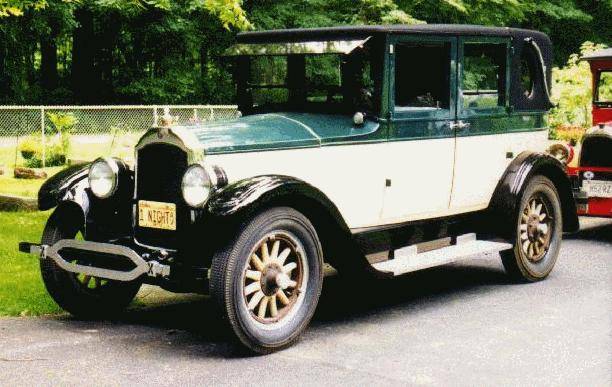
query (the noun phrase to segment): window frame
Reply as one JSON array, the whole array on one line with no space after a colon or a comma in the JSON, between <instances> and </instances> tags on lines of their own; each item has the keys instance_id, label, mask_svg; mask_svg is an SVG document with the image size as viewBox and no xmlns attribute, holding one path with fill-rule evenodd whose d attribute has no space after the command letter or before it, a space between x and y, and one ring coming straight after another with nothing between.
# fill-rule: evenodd
<instances>
[{"instance_id":1,"label":"window frame","mask_svg":"<svg viewBox=\"0 0 612 387\"><path fill-rule=\"evenodd\" d=\"M504 116L508 114L510 100L511 64L510 58L511 42L510 38L502 37L459 37L458 47L457 74L457 118L464 119L477 116ZM505 45L505 54L506 58L505 71L505 81L504 102L503 106L480 108L465 108L463 104L464 103L463 92L463 73L465 58L464 54L465 44L488 44Z\"/></svg>"},{"instance_id":2,"label":"window frame","mask_svg":"<svg viewBox=\"0 0 612 387\"><path fill-rule=\"evenodd\" d=\"M389 68L388 73L391 87L389 87L389 108L391 112L391 116L394 121L407 121L433 119L434 120L454 120L456 115L457 81L457 37L453 36L419 35L398 35L390 37L389 44L394 47L394 51L389 62ZM434 43L450 44L450 62L449 103L449 107L435 110L425 108L421 110L420 108L397 106L395 101L396 91L396 69L397 47L403 43L407 43L420 44Z\"/></svg>"},{"instance_id":3,"label":"window frame","mask_svg":"<svg viewBox=\"0 0 612 387\"><path fill-rule=\"evenodd\" d=\"M606 107L612 105L612 100L608 101L600 101L600 89L602 76L604 73L608 73L612 75L612 68L604 68L602 69L598 69L597 74L594 81L593 104L595 106L604 106Z\"/></svg>"}]
</instances>

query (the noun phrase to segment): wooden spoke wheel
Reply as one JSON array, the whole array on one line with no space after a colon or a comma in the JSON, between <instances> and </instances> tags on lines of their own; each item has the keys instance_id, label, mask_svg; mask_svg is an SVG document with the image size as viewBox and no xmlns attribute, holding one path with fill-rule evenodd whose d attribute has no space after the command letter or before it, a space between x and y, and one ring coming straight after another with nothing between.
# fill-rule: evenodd
<instances>
[{"instance_id":1,"label":"wooden spoke wheel","mask_svg":"<svg viewBox=\"0 0 612 387\"><path fill-rule=\"evenodd\" d=\"M276 231L263 238L257 245L252 253L244 271L244 299L254 318L263 323L275 323L283 319L297 303L305 290L308 274L308 268L304 251L296 237L286 232Z\"/></svg>"},{"instance_id":2,"label":"wooden spoke wheel","mask_svg":"<svg viewBox=\"0 0 612 387\"><path fill-rule=\"evenodd\" d=\"M520 230L521 248L528 259L533 262L537 262L541 260L547 252L550 245L553 223L553 218L547 200L541 195L536 195L529 200L522 213L521 218Z\"/></svg>"},{"instance_id":3,"label":"wooden spoke wheel","mask_svg":"<svg viewBox=\"0 0 612 387\"><path fill-rule=\"evenodd\" d=\"M210 280L211 294L239 342L250 351L265 354L285 348L295 343L312 318L320 295L323 279L322 249L315 229L308 219L296 210L286 207L278 207L264 211L243 223L232 240L213 257Z\"/></svg>"},{"instance_id":4,"label":"wooden spoke wheel","mask_svg":"<svg viewBox=\"0 0 612 387\"><path fill-rule=\"evenodd\" d=\"M516 205L516 233L513 249L501 252L502 261L507 272L514 278L520 281L527 281L531 282L541 280L547 277L553 269L559 252L562 233L562 217L560 200L554 184L547 178L543 176L536 176L531 178L523 192L520 202Z\"/></svg>"}]
</instances>

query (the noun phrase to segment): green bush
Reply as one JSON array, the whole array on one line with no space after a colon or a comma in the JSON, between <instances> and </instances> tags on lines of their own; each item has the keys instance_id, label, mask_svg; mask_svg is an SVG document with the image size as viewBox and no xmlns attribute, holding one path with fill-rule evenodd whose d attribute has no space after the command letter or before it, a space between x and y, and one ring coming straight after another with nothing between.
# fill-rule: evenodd
<instances>
[{"instance_id":1,"label":"green bush","mask_svg":"<svg viewBox=\"0 0 612 387\"><path fill-rule=\"evenodd\" d=\"M45 151L45 166L47 167L62 166L66 164L67 158L67 153L64 144L60 141L56 140L47 144ZM43 166L42 159L42 144L41 146L41 151L35 153L31 158L26 158L25 162L25 166L32 168L40 168ZM23 156L23 150L22 153Z\"/></svg>"},{"instance_id":2,"label":"green bush","mask_svg":"<svg viewBox=\"0 0 612 387\"><path fill-rule=\"evenodd\" d=\"M558 134L565 131L563 128L586 128L591 126L592 122L591 114L592 102L592 77L589 64L580 58L586 54L606 47L600 44L598 45L587 41L581 45L580 53L572 54L564 67L558 68L553 68L552 100L558 105L550 113L548 117L549 126L554 129L551 132L551 138L556 139Z\"/></svg>"},{"instance_id":3,"label":"green bush","mask_svg":"<svg viewBox=\"0 0 612 387\"><path fill-rule=\"evenodd\" d=\"M44 151L45 166L49 167L66 165L67 157L70 150L71 132L78 121L72 113L48 113L47 116L51 124L45 128L46 142ZM32 168L39 168L43 166L43 147L41 134L36 134L27 137L20 143L19 150L25 160L25 166Z\"/></svg>"},{"instance_id":4,"label":"green bush","mask_svg":"<svg viewBox=\"0 0 612 387\"><path fill-rule=\"evenodd\" d=\"M40 136L27 136L19 145L19 150L21 154L24 159L28 160L32 159L36 155L42 153L42 145Z\"/></svg>"}]
</instances>

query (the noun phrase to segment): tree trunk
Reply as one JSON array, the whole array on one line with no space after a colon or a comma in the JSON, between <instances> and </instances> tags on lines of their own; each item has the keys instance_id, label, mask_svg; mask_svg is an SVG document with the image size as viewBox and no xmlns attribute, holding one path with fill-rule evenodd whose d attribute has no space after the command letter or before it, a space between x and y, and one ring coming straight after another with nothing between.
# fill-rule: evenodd
<instances>
[{"instance_id":1,"label":"tree trunk","mask_svg":"<svg viewBox=\"0 0 612 387\"><path fill-rule=\"evenodd\" d=\"M117 12L109 12L103 16L101 21L105 27L100 33L98 39L99 44L96 56L96 62L98 69L97 76L99 79L99 102L107 103L114 99L113 65L115 64L114 59L114 50L117 44L121 27L120 15Z\"/></svg>"},{"instance_id":2,"label":"tree trunk","mask_svg":"<svg viewBox=\"0 0 612 387\"><path fill-rule=\"evenodd\" d=\"M6 46L5 41L6 37L4 32L0 30L0 101L4 101L8 93L8 81L6 71Z\"/></svg>"},{"instance_id":3,"label":"tree trunk","mask_svg":"<svg viewBox=\"0 0 612 387\"><path fill-rule=\"evenodd\" d=\"M95 51L94 20L93 13L87 9L78 9L75 13L75 18L78 24L74 31L73 36L72 63L72 85L75 98L77 103L91 103L95 100L96 90L96 84L93 82L95 66L94 67Z\"/></svg>"},{"instance_id":4,"label":"tree trunk","mask_svg":"<svg viewBox=\"0 0 612 387\"><path fill-rule=\"evenodd\" d=\"M41 38L41 82L42 86L45 91L52 91L57 87L59 79L57 65L57 48L55 40L56 36L47 36Z\"/></svg>"}]
</instances>

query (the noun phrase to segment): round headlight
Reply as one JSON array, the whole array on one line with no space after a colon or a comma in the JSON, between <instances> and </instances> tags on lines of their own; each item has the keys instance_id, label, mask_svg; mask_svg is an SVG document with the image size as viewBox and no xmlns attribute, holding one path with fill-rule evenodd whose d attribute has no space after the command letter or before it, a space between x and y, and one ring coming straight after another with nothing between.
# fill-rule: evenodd
<instances>
[{"instance_id":1,"label":"round headlight","mask_svg":"<svg viewBox=\"0 0 612 387\"><path fill-rule=\"evenodd\" d=\"M189 167L185 173L182 180L182 192L184 200L189 206L197 208L203 206L208 199L213 186L210 176L204 167L199 164L194 164Z\"/></svg>"},{"instance_id":2,"label":"round headlight","mask_svg":"<svg viewBox=\"0 0 612 387\"><path fill-rule=\"evenodd\" d=\"M90 189L95 196L102 199L110 197L116 191L118 183L118 172L119 168L117 164L113 159L107 158L101 158L94 161L89 170L89 177L88 175Z\"/></svg>"}]
</instances>

